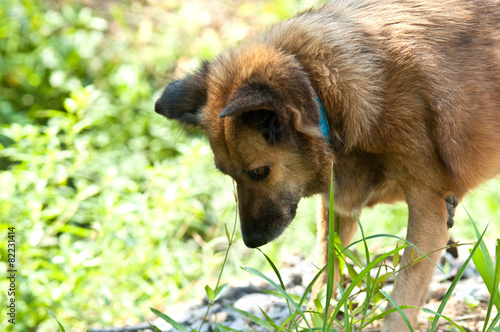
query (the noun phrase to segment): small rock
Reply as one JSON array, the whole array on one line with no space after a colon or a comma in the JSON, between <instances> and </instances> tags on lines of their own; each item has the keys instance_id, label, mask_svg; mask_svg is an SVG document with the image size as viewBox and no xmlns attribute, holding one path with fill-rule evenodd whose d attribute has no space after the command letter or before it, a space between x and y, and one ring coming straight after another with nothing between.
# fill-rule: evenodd
<instances>
[{"instance_id":1,"label":"small rock","mask_svg":"<svg viewBox=\"0 0 500 332\"><path fill-rule=\"evenodd\" d=\"M469 297L473 298L481 302L488 302L490 298L490 295L488 290L482 279L479 277L473 277L466 280L459 282L453 292L452 295L460 299L465 299L463 298Z\"/></svg>"}]
</instances>

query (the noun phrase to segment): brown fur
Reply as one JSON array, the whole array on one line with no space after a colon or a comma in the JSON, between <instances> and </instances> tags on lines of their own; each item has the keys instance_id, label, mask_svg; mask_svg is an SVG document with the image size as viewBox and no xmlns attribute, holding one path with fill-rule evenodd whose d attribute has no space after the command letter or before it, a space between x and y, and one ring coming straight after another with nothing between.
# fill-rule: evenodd
<instances>
[{"instance_id":1,"label":"brown fur","mask_svg":"<svg viewBox=\"0 0 500 332\"><path fill-rule=\"evenodd\" d=\"M274 26L261 35L203 65L199 71L169 85L156 104L156 111L164 116L204 128L214 153L216 166L237 181L243 239L249 247L261 246L279 236L294 217L297 204L302 197L320 193L326 201L329 194L330 174L333 166L336 221L340 220L340 235L343 243L348 244L358 226L352 214L377 203L407 200L409 211L407 240L426 253L445 246L448 239L445 197L456 196L460 200L468 191L500 172L500 1L419 0L337 0ZM424 260L400 272L392 297L399 304L422 306L433 269L432 262ZM318 226L318 242L325 261L328 229L328 207L321 201ZM332 133L331 145L322 135L318 126L320 117L315 92L324 105ZM383 331L403 331L407 328L398 314L389 314ZM415 323L417 310L406 310L411 323ZM406 250L402 260L403 265L410 263L410 250ZM429 256L436 262L438 252Z\"/></svg>"}]
</instances>

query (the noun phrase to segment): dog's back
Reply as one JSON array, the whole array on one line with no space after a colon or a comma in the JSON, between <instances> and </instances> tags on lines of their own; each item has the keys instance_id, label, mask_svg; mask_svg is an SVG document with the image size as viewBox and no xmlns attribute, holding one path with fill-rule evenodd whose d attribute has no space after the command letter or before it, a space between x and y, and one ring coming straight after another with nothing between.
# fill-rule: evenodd
<instances>
[{"instance_id":1,"label":"dog's back","mask_svg":"<svg viewBox=\"0 0 500 332\"><path fill-rule=\"evenodd\" d=\"M480 1L452 0L448 1L348 0L330 2L320 9L310 11L275 26L262 35L260 42L268 43L295 55L308 73L315 89L323 92L328 109L338 110L331 117L341 119L342 127L333 132L346 148L361 146L367 151L376 153L385 152L427 151L437 149L438 162L445 166L446 186L461 196L469 189L492 177L500 171L500 0Z\"/></svg>"}]
</instances>

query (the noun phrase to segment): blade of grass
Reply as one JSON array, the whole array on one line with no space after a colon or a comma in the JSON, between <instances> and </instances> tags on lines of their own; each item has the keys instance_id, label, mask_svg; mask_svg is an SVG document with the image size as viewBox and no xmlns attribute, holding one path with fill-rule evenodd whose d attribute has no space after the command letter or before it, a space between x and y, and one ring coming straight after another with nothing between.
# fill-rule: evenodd
<instances>
[{"instance_id":1,"label":"blade of grass","mask_svg":"<svg viewBox=\"0 0 500 332\"><path fill-rule=\"evenodd\" d=\"M439 318L441 315L447 303L460 279L473 256L476 251L479 247L479 240L474 246L469 256L465 261L460 269L457 273L452 283L448 289L440 305L437 310L438 316L436 316L433 322L432 326L430 330L434 331L437 326ZM479 236L481 240L484 235L484 233Z\"/></svg>"},{"instance_id":2,"label":"blade of grass","mask_svg":"<svg viewBox=\"0 0 500 332\"><path fill-rule=\"evenodd\" d=\"M273 330L277 332L279 332L281 330L280 326L277 325L263 309L259 306L258 307L259 309L268 322L273 326Z\"/></svg>"},{"instance_id":3,"label":"blade of grass","mask_svg":"<svg viewBox=\"0 0 500 332\"><path fill-rule=\"evenodd\" d=\"M205 287L205 291L209 301L212 302L215 296L215 292L213 291L209 285L206 285Z\"/></svg>"},{"instance_id":4,"label":"blade of grass","mask_svg":"<svg viewBox=\"0 0 500 332\"><path fill-rule=\"evenodd\" d=\"M228 284L226 283L216 288L215 292L215 296L213 300L214 302L218 300L226 290L228 288Z\"/></svg>"},{"instance_id":5,"label":"blade of grass","mask_svg":"<svg viewBox=\"0 0 500 332\"><path fill-rule=\"evenodd\" d=\"M324 309L319 299L314 299L314 303L316 311L309 311L309 313L311 318L311 322L312 322L314 326L323 326Z\"/></svg>"},{"instance_id":6,"label":"blade of grass","mask_svg":"<svg viewBox=\"0 0 500 332\"><path fill-rule=\"evenodd\" d=\"M484 241L478 241L480 244L479 250L473 257L473 261L477 269L484 281L491 295L493 292L493 279L495 268L493 261L485 244ZM480 238L480 233L473 219L470 215L465 207L464 208L472 224L478 239ZM500 312L500 298L497 298L498 301L495 304Z\"/></svg>"},{"instance_id":7,"label":"blade of grass","mask_svg":"<svg viewBox=\"0 0 500 332\"><path fill-rule=\"evenodd\" d=\"M493 285L493 293L491 293L491 297L489 302L487 311L485 319L485 324L483 328L483 332L487 330L490 330L494 328L495 323L492 323L487 329L486 327L490 319L494 304L497 300L499 293L500 271L500 239L497 239L496 247L495 260L495 269ZM498 310L498 305L497 308Z\"/></svg>"},{"instance_id":8,"label":"blade of grass","mask_svg":"<svg viewBox=\"0 0 500 332\"><path fill-rule=\"evenodd\" d=\"M278 269L277 268L270 258L259 248L257 248L264 256L268 262L271 266L273 270L277 276L281 286L285 291L285 286L281 276ZM290 315L292 315L292 310L290 306L290 303L285 299L287 303L287 305ZM298 331L298 327L296 323L295 325L296 331Z\"/></svg>"},{"instance_id":9,"label":"blade of grass","mask_svg":"<svg viewBox=\"0 0 500 332\"><path fill-rule=\"evenodd\" d=\"M156 332L162 332L159 328L152 324L153 323L148 322L148 323L151 328L152 329Z\"/></svg>"},{"instance_id":10,"label":"blade of grass","mask_svg":"<svg viewBox=\"0 0 500 332\"><path fill-rule=\"evenodd\" d=\"M370 270L374 268L378 264L385 259L396 252L403 250L409 246L409 244L404 244L403 246L399 247L388 252L378 257L372 261L368 264L367 264L366 268L361 271L355 279L351 282L350 286L346 289L344 294L339 301L339 303L343 303L351 293L354 288L365 276L367 274L369 274ZM336 317L341 306L337 306L332 317ZM333 319L328 325L328 329L330 329L333 323Z\"/></svg>"},{"instance_id":11,"label":"blade of grass","mask_svg":"<svg viewBox=\"0 0 500 332\"><path fill-rule=\"evenodd\" d=\"M476 233L476 237L478 238L479 250L472 255L472 259L491 296L488 307L487 314L487 323L491 313L493 304L495 305L498 311L500 311L500 296L497 296L499 289L500 271L498 253L500 252L497 244L497 250L496 265L494 264L490 254L483 240L483 237L478 235L480 234L475 222L468 212L464 206L464 208L473 226ZM486 232L487 226L483 234ZM485 331L484 326L482 331Z\"/></svg>"},{"instance_id":12,"label":"blade of grass","mask_svg":"<svg viewBox=\"0 0 500 332\"><path fill-rule=\"evenodd\" d=\"M370 260L370 254L368 246L366 240L363 227L359 218L355 211L354 214L354 215L356 219L362 236L362 240L365 252L365 254L367 262L371 261Z\"/></svg>"},{"instance_id":13,"label":"blade of grass","mask_svg":"<svg viewBox=\"0 0 500 332\"><path fill-rule=\"evenodd\" d=\"M262 290L263 293L278 297L284 300L286 300L286 299L281 292L272 290ZM293 294L288 294L294 301L298 302L301 300L301 296Z\"/></svg>"},{"instance_id":14,"label":"blade of grass","mask_svg":"<svg viewBox=\"0 0 500 332\"><path fill-rule=\"evenodd\" d=\"M391 308L393 309L387 310L375 316L366 322L360 327L361 331L363 329L374 322L382 319L389 314L399 311L395 308ZM401 309L417 309L419 308L412 306L404 305L399 307Z\"/></svg>"},{"instance_id":15,"label":"blade of grass","mask_svg":"<svg viewBox=\"0 0 500 332\"><path fill-rule=\"evenodd\" d=\"M436 249L436 250L429 253L425 253L413 244L405 239L402 238L391 234L375 234L377 235L372 235L365 238L367 239L362 239L352 242L348 247L355 245L365 240L369 240L377 238L393 238L401 241L413 247L412 249L415 249L419 251L421 255L417 259L413 260L413 264L423 259L427 259L437 268L442 272L446 274L442 269L442 268L437 265L432 259L427 256L438 251L440 251L444 248Z\"/></svg>"},{"instance_id":16,"label":"blade of grass","mask_svg":"<svg viewBox=\"0 0 500 332\"><path fill-rule=\"evenodd\" d=\"M413 329L408 319L402 310L400 306L391 298L388 293L380 289L380 291L386 298L390 302L391 302L394 307L399 312L401 316L404 320L408 328L411 332L413 332Z\"/></svg>"},{"instance_id":17,"label":"blade of grass","mask_svg":"<svg viewBox=\"0 0 500 332\"><path fill-rule=\"evenodd\" d=\"M374 279L372 279L369 273L366 279L370 280L367 284L366 292L366 296L363 307L362 312L362 316L360 324L362 327L365 320L368 315L368 311L370 307L370 300L374 298L378 291L379 291L380 287L378 286L379 282L378 282L380 274L382 268L382 264L380 264L377 270L377 271L376 275ZM373 280L373 287L371 287L371 283Z\"/></svg>"},{"instance_id":18,"label":"blade of grass","mask_svg":"<svg viewBox=\"0 0 500 332\"><path fill-rule=\"evenodd\" d=\"M363 268L365 264L362 261L351 249L348 249L352 246L350 245L346 247L339 245L340 253L351 260L355 265L361 268Z\"/></svg>"},{"instance_id":19,"label":"blade of grass","mask_svg":"<svg viewBox=\"0 0 500 332\"><path fill-rule=\"evenodd\" d=\"M167 322L171 325L177 330L181 332L189 332L189 330L185 327L182 325L178 323L173 319L167 315L161 312L154 308L151 308L150 306L150 310L159 317L166 321Z\"/></svg>"},{"instance_id":20,"label":"blade of grass","mask_svg":"<svg viewBox=\"0 0 500 332\"><path fill-rule=\"evenodd\" d=\"M219 330L232 331L237 331L237 330L221 325L223 324L217 323L216 322L216 326Z\"/></svg>"},{"instance_id":21,"label":"blade of grass","mask_svg":"<svg viewBox=\"0 0 500 332\"><path fill-rule=\"evenodd\" d=\"M300 307L298 305L281 286L274 282L273 280L266 276L261 272L253 268L249 267L240 267L244 270L265 280L268 282L287 299L295 308L297 310L304 320L304 321L310 330L311 329L310 325L306 319L304 314Z\"/></svg>"},{"instance_id":22,"label":"blade of grass","mask_svg":"<svg viewBox=\"0 0 500 332\"><path fill-rule=\"evenodd\" d=\"M274 326L267 321L255 315L245 311L229 305L224 305L228 308L242 315L257 324L271 331L275 330L275 326Z\"/></svg>"},{"instance_id":23,"label":"blade of grass","mask_svg":"<svg viewBox=\"0 0 500 332\"><path fill-rule=\"evenodd\" d=\"M229 252L234 242L234 236L235 234L238 215L238 199L235 181L233 179L233 192L235 203L235 218L232 232L230 236L225 224L226 237L228 238L228 246L226 250L224 258L217 281L215 288L215 292L213 295L213 299L209 300L209 304L206 311L203 319L200 325L199 330L201 331L204 324L208 315L210 309L215 301L219 298L222 293L226 288L224 287L219 287L224 269L228 258ZM211 291L208 291L207 294L210 299L209 292ZM208 286L207 286L210 290L212 289ZM207 291L207 287L205 290Z\"/></svg>"},{"instance_id":24,"label":"blade of grass","mask_svg":"<svg viewBox=\"0 0 500 332\"><path fill-rule=\"evenodd\" d=\"M291 331L288 327L292 325L292 320L293 322L293 324L298 324L300 321L298 316L299 316L298 312L296 312L292 315L291 315L284 320L278 330L279 331L287 331L287 332ZM298 331L306 331L304 330L306 329L302 328ZM304 313L308 313L308 311L304 311Z\"/></svg>"},{"instance_id":25,"label":"blade of grass","mask_svg":"<svg viewBox=\"0 0 500 332\"><path fill-rule=\"evenodd\" d=\"M364 320L368 311L372 294L370 291L371 289L371 281L370 274L368 274L368 276L366 280L367 289L367 293L364 305L362 318L361 323L362 326L364 321ZM364 232L364 230L360 220L356 212L354 212L355 217L357 221L362 237L364 250L365 250L365 253L367 264L370 262L370 254L366 239ZM379 270L377 274L377 278L380 271L380 267ZM396 251L395 256L397 252Z\"/></svg>"},{"instance_id":26,"label":"blade of grass","mask_svg":"<svg viewBox=\"0 0 500 332\"><path fill-rule=\"evenodd\" d=\"M330 187L329 208L329 224L328 247L327 282L327 290L325 302L324 319L323 332L326 332L326 327L328 324L328 314L330 302L333 294L335 259L336 259L335 246L335 235L337 230L335 228L334 200L334 188L333 181L334 177L333 172L333 165L331 171ZM339 274L343 274L340 268L340 261L339 263ZM337 224L340 225L340 215L339 219ZM336 315L332 316L335 317Z\"/></svg>"},{"instance_id":27,"label":"blade of grass","mask_svg":"<svg viewBox=\"0 0 500 332\"><path fill-rule=\"evenodd\" d=\"M60 329L61 329L62 332L66 332L63 326L59 321L54 313L48 308L46 308L50 315L55 319L58 324Z\"/></svg>"},{"instance_id":28,"label":"blade of grass","mask_svg":"<svg viewBox=\"0 0 500 332\"><path fill-rule=\"evenodd\" d=\"M351 330L351 326L349 316L349 312L348 301L344 301L343 303L344 311L344 328L345 332L350 332ZM340 293L342 297L344 294L342 287L341 288L340 284L336 283Z\"/></svg>"},{"instance_id":29,"label":"blade of grass","mask_svg":"<svg viewBox=\"0 0 500 332\"><path fill-rule=\"evenodd\" d=\"M276 275L277 276L280 283L280 285L284 290L285 288L285 286L281 276L278 269L277 268L270 258L259 248L256 248L258 251L262 253L268 262L271 266Z\"/></svg>"},{"instance_id":30,"label":"blade of grass","mask_svg":"<svg viewBox=\"0 0 500 332\"><path fill-rule=\"evenodd\" d=\"M317 280L325 270L326 269L326 265L322 268L321 268L311 281L306 288L302 297L299 303L298 302L299 307L303 307L302 306L305 302L307 300L307 296L311 291L313 287Z\"/></svg>"},{"instance_id":31,"label":"blade of grass","mask_svg":"<svg viewBox=\"0 0 500 332\"><path fill-rule=\"evenodd\" d=\"M452 319L444 315L443 315L439 312L435 312L431 310L426 308L422 308L423 311L427 313L433 314L436 317L441 317L446 320L453 325L460 331L463 332L467 332L467 330L466 330L453 321ZM434 327L429 330L431 331L435 331ZM437 321L437 319L434 320Z\"/></svg>"},{"instance_id":32,"label":"blade of grass","mask_svg":"<svg viewBox=\"0 0 500 332\"><path fill-rule=\"evenodd\" d=\"M496 324L500 321L500 313L497 313L497 314L493 320L492 321L487 331L500 331L500 323L495 329Z\"/></svg>"}]
</instances>

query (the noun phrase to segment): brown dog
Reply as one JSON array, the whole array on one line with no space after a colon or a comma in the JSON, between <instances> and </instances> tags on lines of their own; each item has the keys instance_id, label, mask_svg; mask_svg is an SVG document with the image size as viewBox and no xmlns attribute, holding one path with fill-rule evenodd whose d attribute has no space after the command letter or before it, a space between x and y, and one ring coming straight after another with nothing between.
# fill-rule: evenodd
<instances>
[{"instance_id":1,"label":"brown dog","mask_svg":"<svg viewBox=\"0 0 500 332\"><path fill-rule=\"evenodd\" d=\"M189 125L201 126L207 134L218 168L236 180L243 240L247 246L253 248L263 245L279 236L294 218L298 202L303 197L321 193L318 239L325 259L328 229L328 205L330 175L333 166L336 226L344 246L349 243L357 227L353 213L378 203L406 200L409 210L407 239L425 253L436 251L430 256L435 262L448 239L446 197L456 197L460 200L469 190L500 172L500 0L406 0L337 0L274 26L261 35L203 65L199 71L169 85L156 103L156 112ZM422 306L434 267L426 258L400 272L392 297L400 305ZM398 313L387 316L383 331L401 332L408 329ZM417 309L405 310L412 324L416 322ZM411 250L406 250L402 261L403 267L411 262Z\"/></svg>"}]
</instances>

